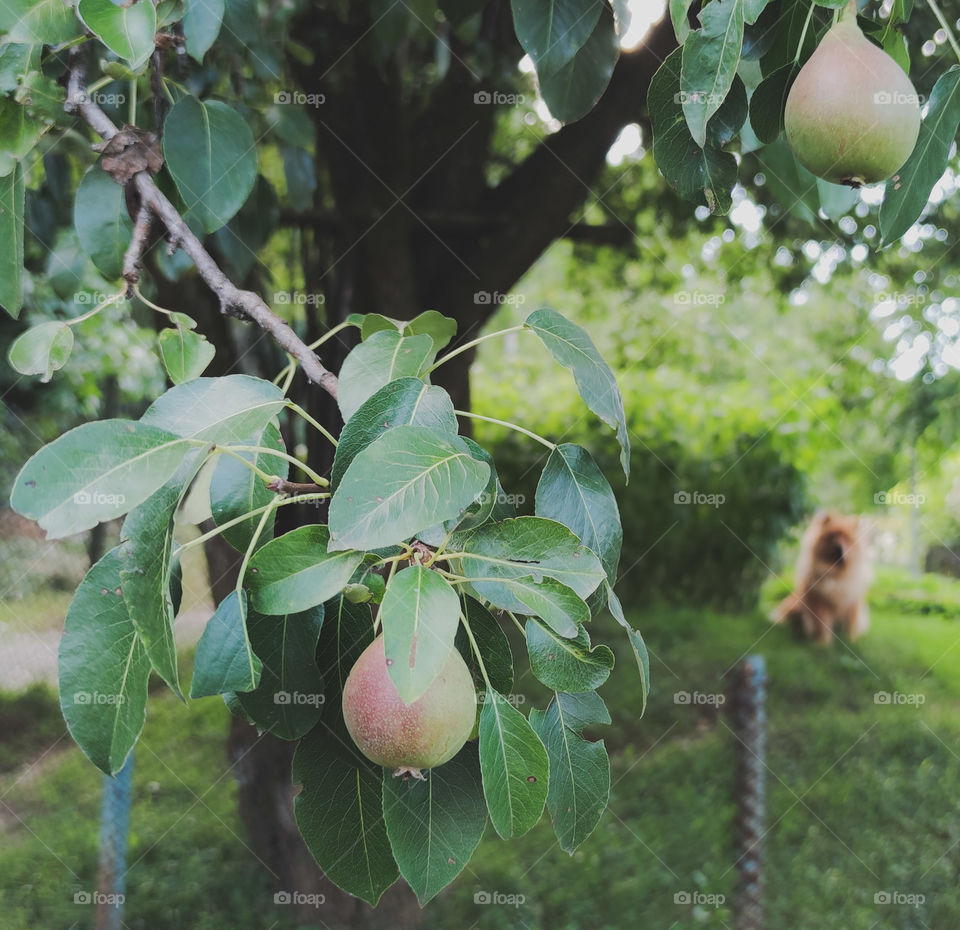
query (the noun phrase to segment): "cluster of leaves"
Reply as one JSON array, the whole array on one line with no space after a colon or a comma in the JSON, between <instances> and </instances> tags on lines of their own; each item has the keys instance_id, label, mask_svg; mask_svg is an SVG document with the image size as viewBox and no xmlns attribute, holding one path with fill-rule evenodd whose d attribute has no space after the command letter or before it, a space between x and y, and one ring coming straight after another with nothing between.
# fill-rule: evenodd
<instances>
[{"instance_id":1,"label":"cluster of leaves","mask_svg":"<svg viewBox=\"0 0 960 930\"><path fill-rule=\"evenodd\" d=\"M684 198L708 206L713 213L725 213L731 208L731 193L738 180L738 159L729 147L739 135L741 155L754 152L784 205L797 200L814 216L840 217L857 199L855 191L817 179L799 164L783 138L784 107L793 81L848 0L712 0L699 10L699 27L691 30L688 18L692 0L671 0L670 12L680 46L660 68L649 89L648 106L652 123L655 161L669 184ZM943 176L960 121L960 66L954 65L939 76L930 96L915 149L903 168L886 185L879 225L885 244L899 239L922 213L936 182ZM890 54L909 73L910 55L904 30L913 12L913 0L896 0L885 22L861 16L857 19L866 36Z\"/></svg>"},{"instance_id":2,"label":"cluster of leaves","mask_svg":"<svg viewBox=\"0 0 960 930\"><path fill-rule=\"evenodd\" d=\"M610 772L604 743L586 740L583 730L610 720L596 689L609 677L614 655L606 646L592 646L586 626L594 612L607 606L626 628L647 690L649 667L641 636L628 625L613 590L623 537L618 508L608 482L584 447L555 445L537 485L535 515L518 516L487 450L460 435L450 395L428 381L439 352L455 333L454 321L429 311L407 324L372 315L354 320L364 337L342 366L337 399L345 420L329 480L311 473L317 489L289 496L279 493L295 458L285 453L276 418L290 403L279 386L246 375L189 379L162 394L138 420L100 420L73 429L40 450L22 469L11 496L12 506L58 539L126 514L119 543L88 571L69 608L60 654L60 701L70 732L89 758L107 774L119 770L142 730L151 671L182 697L173 627L180 600L179 562L185 548L174 540L174 520L188 493L207 497L214 530L244 554L236 587L217 607L198 644L190 697L223 695L233 710L264 731L300 742L294 760L298 824L321 867L344 889L374 902L401 873L425 903L461 871L478 842L488 815L504 839L527 832L549 808L561 846L571 852L592 832L606 804ZM477 681L480 739L420 782L395 780L357 753L343 727L339 697L349 668L381 628L392 681L408 704L426 691L455 647L461 649ZM584 402L617 431L625 473L630 454L622 400L615 378L585 332L552 310L541 309L525 322L559 363L571 370ZM532 673L557 694L547 707L524 716L511 702L514 658L496 612L524 630ZM328 525L305 525L272 539L277 507L329 498Z\"/></svg>"}]
</instances>

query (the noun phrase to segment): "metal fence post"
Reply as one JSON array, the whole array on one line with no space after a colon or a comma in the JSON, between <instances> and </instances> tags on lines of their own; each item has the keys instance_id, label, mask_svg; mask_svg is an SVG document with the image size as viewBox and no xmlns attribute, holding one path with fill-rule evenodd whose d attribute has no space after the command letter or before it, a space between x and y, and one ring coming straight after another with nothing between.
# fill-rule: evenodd
<instances>
[{"instance_id":1,"label":"metal fence post","mask_svg":"<svg viewBox=\"0 0 960 930\"><path fill-rule=\"evenodd\" d=\"M115 777L105 777L102 807L95 916L95 930L120 930L124 925L122 919L124 901L127 845L129 830L132 793L133 751Z\"/></svg>"},{"instance_id":2,"label":"metal fence post","mask_svg":"<svg viewBox=\"0 0 960 930\"><path fill-rule=\"evenodd\" d=\"M766 671L762 656L748 656L737 668L734 686L733 712L736 736L736 823L737 885L734 914L736 930L763 930L763 836L765 815Z\"/></svg>"}]
</instances>

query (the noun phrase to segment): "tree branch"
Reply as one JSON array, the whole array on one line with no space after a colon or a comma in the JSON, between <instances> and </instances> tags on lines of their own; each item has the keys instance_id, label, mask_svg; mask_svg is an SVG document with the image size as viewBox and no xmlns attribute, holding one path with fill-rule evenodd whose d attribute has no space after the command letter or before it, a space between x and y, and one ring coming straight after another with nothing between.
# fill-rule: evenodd
<instances>
[{"instance_id":1,"label":"tree branch","mask_svg":"<svg viewBox=\"0 0 960 930\"><path fill-rule=\"evenodd\" d=\"M123 263L123 276L128 285L136 285L139 280L143 256L148 242L152 221L152 215L149 209L145 204L141 203L137 213L130 244L125 253Z\"/></svg>"},{"instance_id":2,"label":"tree branch","mask_svg":"<svg viewBox=\"0 0 960 930\"><path fill-rule=\"evenodd\" d=\"M148 171L140 170L131 179L140 195L142 208L147 207L164 224L173 244L183 250L195 264L201 277L218 298L222 312L252 321L270 334L276 343L299 363L308 379L336 398L337 378L320 361L288 324L271 310L260 296L251 291L242 290L232 283L189 228L173 205L158 188ZM108 142L120 131L85 91L85 65L78 54L72 61L65 110L78 115L99 135Z\"/></svg>"}]
</instances>

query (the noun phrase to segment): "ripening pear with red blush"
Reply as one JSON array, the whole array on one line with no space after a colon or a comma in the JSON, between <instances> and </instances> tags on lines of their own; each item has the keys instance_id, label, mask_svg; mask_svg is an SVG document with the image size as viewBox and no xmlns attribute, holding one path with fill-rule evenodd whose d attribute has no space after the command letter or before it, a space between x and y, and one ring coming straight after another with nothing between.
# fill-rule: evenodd
<instances>
[{"instance_id":1,"label":"ripening pear with red blush","mask_svg":"<svg viewBox=\"0 0 960 930\"><path fill-rule=\"evenodd\" d=\"M351 737L364 756L376 763L394 769L396 775L409 774L420 777L420 770L436 767L453 758L470 736L475 721L477 701L473 678L458 650L453 647L445 665L424 694L411 704L404 704L389 674L382 634L364 650L351 670L343 690L343 716Z\"/></svg>"}]
</instances>

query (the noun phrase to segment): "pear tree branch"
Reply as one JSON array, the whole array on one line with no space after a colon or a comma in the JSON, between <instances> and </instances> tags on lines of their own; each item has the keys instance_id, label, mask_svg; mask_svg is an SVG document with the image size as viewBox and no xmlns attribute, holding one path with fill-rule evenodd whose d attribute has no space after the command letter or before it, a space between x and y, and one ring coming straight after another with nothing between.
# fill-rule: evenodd
<instances>
[{"instance_id":1,"label":"pear tree branch","mask_svg":"<svg viewBox=\"0 0 960 930\"><path fill-rule=\"evenodd\" d=\"M318 385L335 399L337 392L337 376L323 366L318 357L300 338L289 324L272 311L258 294L238 288L226 275L192 232L171 202L158 188L149 171L145 168L134 172L127 183L133 183L140 197L141 213L146 209L163 224L173 247L180 247L193 261L201 277L218 298L223 313L253 322L269 334L280 347L299 363L309 381ZM121 132L87 92L85 86L85 65L80 54L74 56L71 65L65 109L68 113L77 114L107 143ZM149 223L138 215L133 241L125 257L124 270L129 275L137 268L148 238Z\"/></svg>"}]
</instances>

